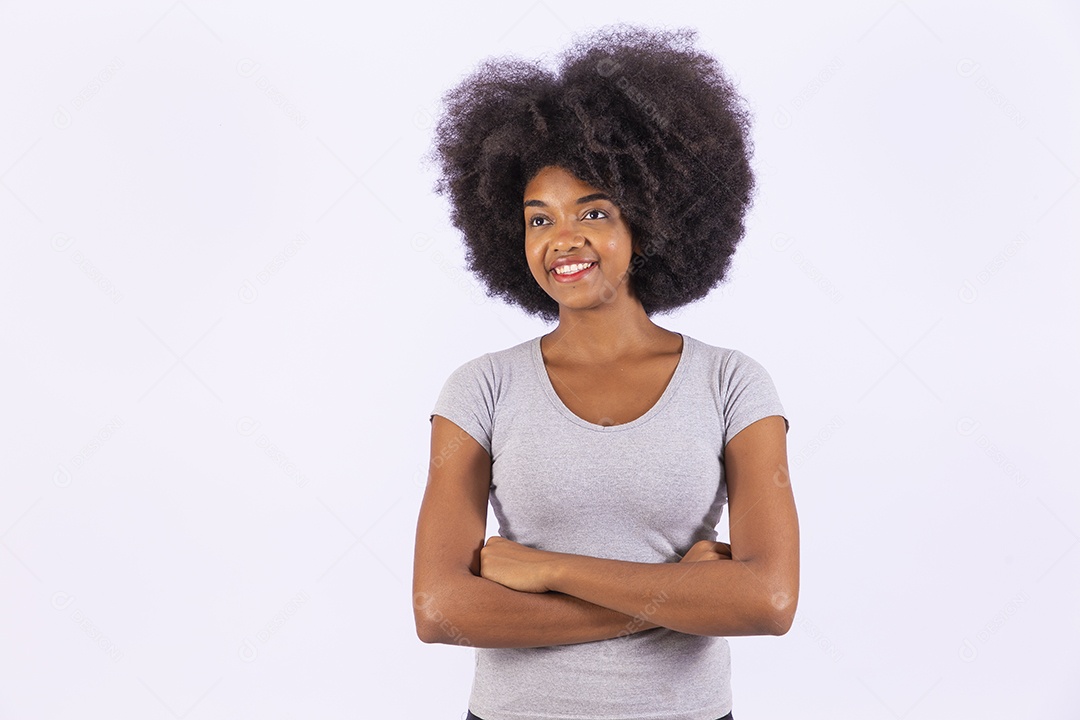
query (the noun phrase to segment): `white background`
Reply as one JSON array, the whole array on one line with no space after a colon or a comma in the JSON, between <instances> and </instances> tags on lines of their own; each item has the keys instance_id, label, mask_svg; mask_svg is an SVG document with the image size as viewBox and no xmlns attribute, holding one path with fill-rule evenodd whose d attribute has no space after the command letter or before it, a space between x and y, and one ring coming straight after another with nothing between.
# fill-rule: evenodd
<instances>
[{"instance_id":1,"label":"white background","mask_svg":"<svg viewBox=\"0 0 1080 720\"><path fill-rule=\"evenodd\" d=\"M728 282L706 299L656 322L711 344L743 350L769 369L790 417L789 451L802 535L801 596L795 625L786 636L731 638L736 718L1080 718L1080 490L1071 448L1077 429L1077 230L1080 225L1080 14L1072 3L888 2L788 4L538 2L532 5L380 3L377 16L345 3L163 2L5 3L0 8L0 409L0 718L463 718L474 668L472 650L418 641L410 602L413 538L426 475L430 410L447 374L466 360L547 332L551 327L483 296L424 163L441 95L488 56L553 57L576 33L613 21L695 27L753 108L759 194Z\"/></svg>"}]
</instances>

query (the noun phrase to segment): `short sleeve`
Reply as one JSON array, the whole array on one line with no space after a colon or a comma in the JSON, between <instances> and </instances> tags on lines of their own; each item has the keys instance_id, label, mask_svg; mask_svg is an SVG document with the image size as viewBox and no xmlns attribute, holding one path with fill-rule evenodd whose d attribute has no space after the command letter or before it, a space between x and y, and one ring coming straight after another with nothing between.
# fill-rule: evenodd
<instances>
[{"instance_id":1,"label":"short sleeve","mask_svg":"<svg viewBox=\"0 0 1080 720\"><path fill-rule=\"evenodd\" d=\"M450 420L463 429L491 455L491 440L494 412L494 379L491 359L486 355L467 362L452 372L444 384L433 408L429 421L437 414Z\"/></svg>"},{"instance_id":2,"label":"short sleeve","mask_svg":"<svg viewBox=\"0 0 1080 720\"><path fill-rule=\"evenodd\" d=\"M774 415L784 417L786 432L789 428L789 423L771 376L759 362L739 351L733 349L722 366L720 388L724 426L724 446L743 429L759 419Z\"/></svg>"}]
</instances>

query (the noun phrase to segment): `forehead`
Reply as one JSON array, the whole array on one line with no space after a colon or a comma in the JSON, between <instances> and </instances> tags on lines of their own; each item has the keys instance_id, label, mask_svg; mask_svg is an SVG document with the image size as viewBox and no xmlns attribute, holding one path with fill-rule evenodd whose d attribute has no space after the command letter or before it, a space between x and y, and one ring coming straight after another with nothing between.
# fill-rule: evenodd
<instances>
[{"instance_id":1,"label":"forehead","mask_svg":"<svg viewBox=\"0 0 1080 720\"><path fill-rule=\"evenodd\" d=\"M603 193L602 190L582 180L566 169L556 166L549 166L540 170L526 185L524 192L524 200L537 199L542 200L546 198L574 200L583 195Z\"/></svg>"}]
</instances>

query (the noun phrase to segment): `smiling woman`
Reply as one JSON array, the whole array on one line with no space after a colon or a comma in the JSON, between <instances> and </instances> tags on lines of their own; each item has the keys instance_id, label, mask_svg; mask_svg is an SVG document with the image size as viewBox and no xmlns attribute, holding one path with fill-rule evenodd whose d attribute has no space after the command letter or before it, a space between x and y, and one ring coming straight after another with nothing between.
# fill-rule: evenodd
<instances>
[{"instance_id":1,"label":"smiling woman","mask_svg":"<svg viewBox=\"0 0 1080 720\"><path fill-rule=\"evenodd\" d=\"M798 522L787 469L785 413L770 375L753 357L657 326L650 317L697 300L723 279L742 230L753 183L746 115L715 60L693 47L693 31L663 32L621 26L597 32L566 52L557 75L515 60L490 61L449 95L435 150L444 170L437 189L450 195L455 225L462 230L471 265L495 295L558 324L543 336L474 358L450 374L433 408L429 479L418 519L414 563L414 614L421 641L474 646L477 664L467 717L482 720L671 718L677 720L733 719L728 635L783 635L793 624L799 585ZM716 529L727 506L731 544L717 542ZM485 539L488 502L499 520L499 535Z\"/></svg>"},{"instance_id":2,"label":"smiling woman","mask_svg":"<svg viewBox=\"0 0 1080 720\"><path fill-rule=\"evenodd\" d=\"M631 295L627 281L631 256L636 250L629 228L609 196L578 179L567 170L557 167L545 167L531 179L525 189L525 253L534 279L559 305L577 309L610 302L620 293L627 296ZM589 249L582 248L587 234Z\"/></svg>"}]
</instances>

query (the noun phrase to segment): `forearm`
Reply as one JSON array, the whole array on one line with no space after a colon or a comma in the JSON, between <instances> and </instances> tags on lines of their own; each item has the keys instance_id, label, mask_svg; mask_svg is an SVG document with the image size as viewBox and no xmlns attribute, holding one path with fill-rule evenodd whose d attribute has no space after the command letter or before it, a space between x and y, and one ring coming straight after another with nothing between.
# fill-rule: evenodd
<instances>
[{"instance_id":1,"label":"forearm","mask_svg":"<svg viewBox=\"0 0 1080 720\"><path fill-rule=\"evenodd\" d=\"M560 592L532 593L513 590L490 580L464 573L437 594L419 592L414 598L419 614L427 618L426 642L489 648L538 647L604 640L658 627L646 611L636 617Z\"/></svg>"},{"instance_id":2,"label":"forearm","mask_svg":"<svg viewBox=\"0 0 1080 720\"><path fill-rule=\"evenodd\" d=\"M648 613L649 619L657 625L690 634L720 636L783 634L790 626L797 590L774 581L760 567L747 562L726 559L704 562L654 564L622 561L559 553L548 588L629 615Z\"/></svg>"}]
</instances>

